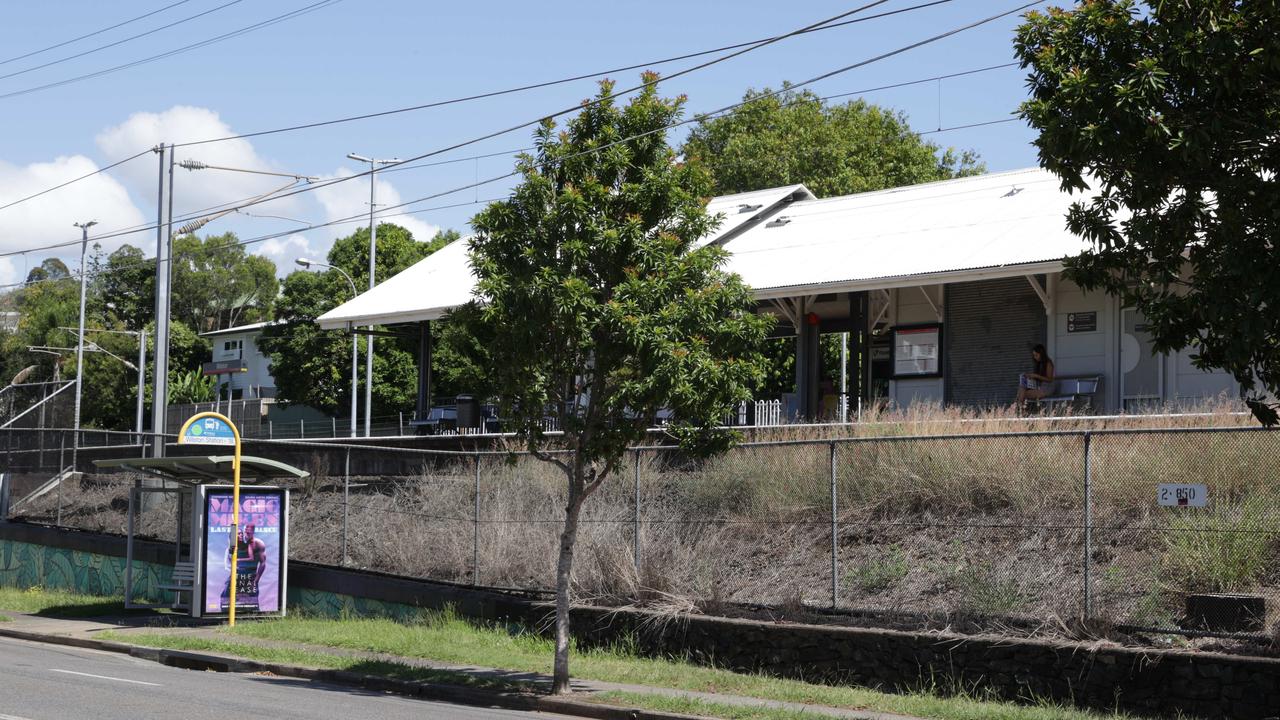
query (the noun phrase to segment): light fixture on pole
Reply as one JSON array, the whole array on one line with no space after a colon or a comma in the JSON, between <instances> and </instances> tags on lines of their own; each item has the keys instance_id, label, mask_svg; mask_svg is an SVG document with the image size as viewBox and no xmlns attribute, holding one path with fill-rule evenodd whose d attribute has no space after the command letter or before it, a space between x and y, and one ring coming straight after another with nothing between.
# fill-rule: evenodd
<instances>
[{"instance_id":1,"label":"light fixture on pole","mask_svg":"<svg viewBox=\"0 0 1280 720\"><path fill-rule=\"evenodd\" d=\"M128 368L138 372L135 425L137 441L140 445L145 444L143 437L145 373L146 357L146 331L117 330L96 328L90 328L85 331L136 336L139 342L137 365L91 342L88 349L100 351L118 360ZM107 307L114 308L113 303L108 302ZM71 328L59 328L66 330L74 330Z\"/></svg>"},{"instance_id":2,"label":"light fixture on pole","mask_svg":"<svg viewBox=\"0 0 1280 720\"><path fill-rule=\"evenodd\" d=\"M379 159L362 156L355 153L349 153L346 158L370 164L370 187L369 244L369 290L375 289L376 281L376 226L375 222L376 202L376 170L379 165L394 164L402 161L397 158ZM373 374L374 336L371 332L367 335L366 348L366 375L365 398L364 430L366 438L371 435L371 418ZM368 326L371 331L374 326Z\"/></svg>"},{"instance_id":3,"label":"light fixture on pole","mask_svg":"<svg viewBox=\"0 0 1280 720\"><path fill-rule=\"evenodd\" d=\"M351 397L350 420L350 437L357 437L358 369L358 337L353 331L352 336L351 365ZM338 271L350 285L354 297L358 295L358 291L354 282L350 275L337 266L304 258L297 258L294 263L309 270L312 266L329 268Z\"/></svg>"},{"instance_id":4,"label":"light fixture on pole","mask_svg":"<svg viewBox=\"0 0 1280 720\"><path fill-rule=\"evenodd\" d=\"M73 473L77 466L80 437L83 379L84 334L87 290L87 271L86 264L88 233L88 229L98 223L92 220L84 223L74 222L74 226L82 229L82 248L80 265L79 329L77 345L76 384L75 388L72 467Z\"/></svg>"}]
</instances>

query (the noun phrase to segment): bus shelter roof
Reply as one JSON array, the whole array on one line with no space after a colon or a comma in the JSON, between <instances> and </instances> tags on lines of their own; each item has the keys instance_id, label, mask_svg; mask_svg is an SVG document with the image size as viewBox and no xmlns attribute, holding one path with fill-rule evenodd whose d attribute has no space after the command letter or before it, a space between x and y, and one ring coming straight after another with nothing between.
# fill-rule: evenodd
<instances>
[{"instance_id":1,"label":"bus shelter roof","mask_svg":"<svg viewBox=\"0 0 1280 720\"><path fill-rule=\"evenodd\" d=\"M94 465L99 468L129 470L165 479L194 485L215 482L233 482L233 455L194 455L153 458L124 458L95 460ZM241 455L241 480L247 482L253 480L304 479L311 473L285 463L260 457Z\"/></svg>"}]
</instances>

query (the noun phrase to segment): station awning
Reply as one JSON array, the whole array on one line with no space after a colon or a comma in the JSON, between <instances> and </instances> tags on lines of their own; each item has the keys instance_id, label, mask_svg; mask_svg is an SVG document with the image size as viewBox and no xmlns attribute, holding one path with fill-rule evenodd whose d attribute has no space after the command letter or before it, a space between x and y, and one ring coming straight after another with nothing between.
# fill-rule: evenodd
<instances>
[{"instance_id":1,"label":"station awning","mask_svg":"<svg viewBox=\"0 0 1280 720\"><path fill-rule=\"evenodd\" d=\"M94 465L99 468L128 470L169 480L191 484L206 484L212 482L233 482L233 455L194 455L156 458L127 458L95 460ZM260 457L241 455L241 482L307 478L310 473L285 463Z\"/></svg>"}]
</instances>

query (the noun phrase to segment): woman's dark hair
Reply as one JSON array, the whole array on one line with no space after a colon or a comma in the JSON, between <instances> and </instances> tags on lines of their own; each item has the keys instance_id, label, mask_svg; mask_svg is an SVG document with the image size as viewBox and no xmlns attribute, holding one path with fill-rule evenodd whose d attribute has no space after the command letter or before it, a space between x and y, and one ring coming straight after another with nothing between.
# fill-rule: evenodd
<instances>
[{"instance_id":1,"label":"woman's dark hair","mask_svg":"<svg viewBox=\"0 0 1280 720\"><path fill-rule=\"evenodd\" d=\"M1031 352L1039 355L1039 360L1035 362L1035 373L1041 375L1047 375L1048 366L1051 361L1043 344L1035 344L1032 348Z\"/></svg>"}]
</instances>

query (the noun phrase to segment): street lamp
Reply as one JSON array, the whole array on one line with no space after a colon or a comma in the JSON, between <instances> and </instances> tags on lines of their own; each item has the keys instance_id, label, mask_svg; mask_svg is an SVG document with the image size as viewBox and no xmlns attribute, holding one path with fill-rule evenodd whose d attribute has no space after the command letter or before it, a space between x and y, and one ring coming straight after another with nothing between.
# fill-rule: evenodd
<instances>
[{"instance_id":1,"label":"street lamp","mask_svg":"<svg viewBox=\"0 0 1280 720\"><path fill-rule=\"evenodd\" d=\"M357 373L358 363L358 340L356 334L352 331L351 383L350 436L354 438L357 433L357 424L358 377ZM297 258L294 263L308 270L313 266L330 268L339 272L350 285L354 298L358 293L354 281L348 273L336 266L304 258ZM371 382L371 375L366 382Z\"/></svg>"},{"instance_id":2,"label":"street lamp","mask_svg":"<svg viewBox=\"0 0 1280 720\"><path fill-rule=\"evenodd\" d=\"M137 371L138 375L135 424L138 443L143 445L144 400L146 351L146 337L144 331L117 330L90 328L85 332L98 332L129 335L137 337L139 345L137 365L90 342L90 347L105 353L118 360L127 367ZM59 328L66 330L71 330L71 328Z\"/></svg>"},{"instance_id":3,"label":"street lamp","mask_svg":"<svg viewBox=\"0 0 1280 720\"><path fill-rule=\"evenodd\" d=\"M86 259L89 228L97 224L97 221L92 220L84 223L79 222L72 224L82 230L82 249L80 267L79 327L79 332L77 346L77 356L76 381L74 407L74 429L72 464L73 473L77 467L78 449L80 442L81 412L83 378L84 328L85 324L87 277Z\"/></svg>"},{"instance_id":4,"label":"street lamp","mask_svg":"<svg viewBox=\"0 0 1280 720\"><path fill-rule=\"evenodd\" d=\"M401 162L398 158L380 159L362 156L355 153L349 153L346 158L370 164L370 206L369 225L370 235L369 258L369 290L375 289L376 281L376 226L375 222L376 198L376 170L379 165L393 164ZM367 336L366 351L366 375L364 429L366 438L371 435L371 420L373 372L374 337L371 331ZM371 324L368 330L374 329Z\"/></svg>"}]
</instances>

